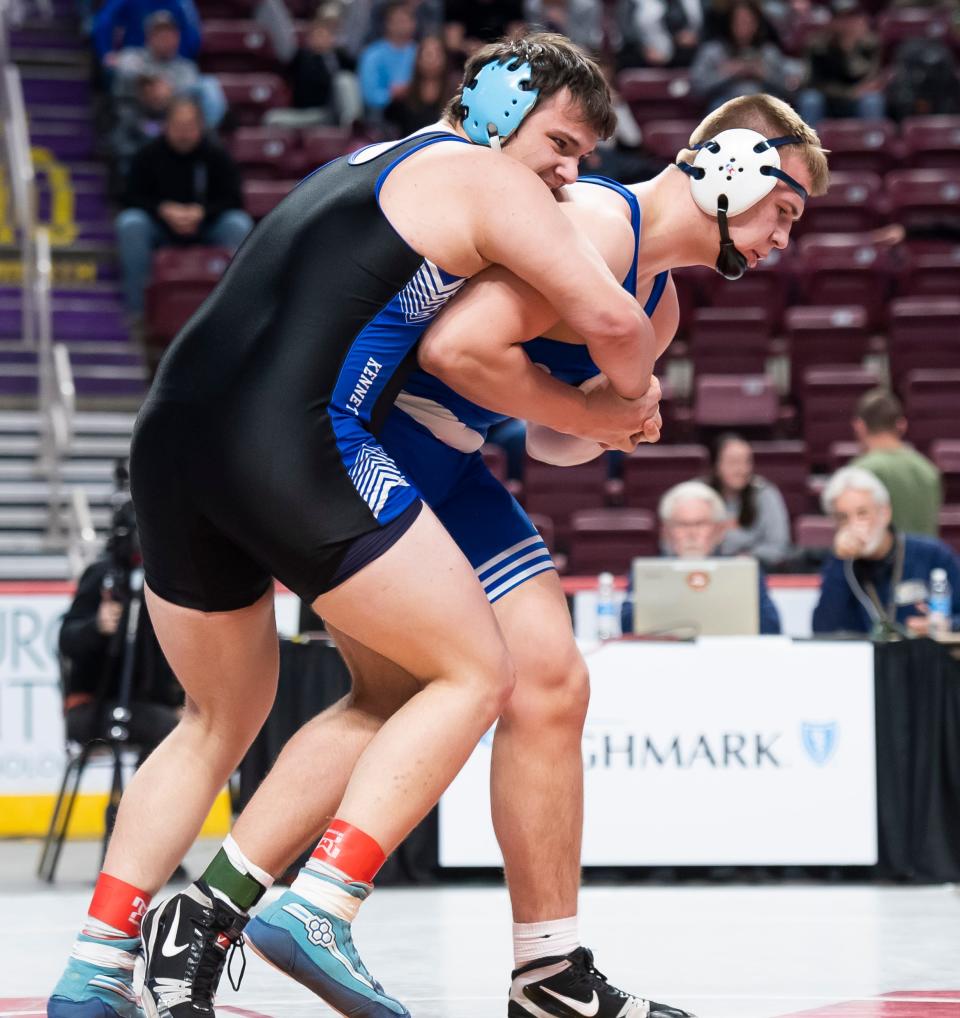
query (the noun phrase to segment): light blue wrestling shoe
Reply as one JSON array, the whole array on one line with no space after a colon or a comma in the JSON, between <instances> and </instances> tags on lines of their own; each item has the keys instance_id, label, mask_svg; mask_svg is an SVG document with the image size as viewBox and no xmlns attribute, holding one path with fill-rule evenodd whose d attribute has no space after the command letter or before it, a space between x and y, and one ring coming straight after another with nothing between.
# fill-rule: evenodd
<instances>
[{"instance_id":1,"label":"light blue wrestling shoe","mask_svg":"<svg viewBox=\"0 0 960 1018\"><path fill-rule=\"evenodd\" d=\"M270 964L308 988L341 1015L351 1018L412 1018L404 1005L387 995L381 985L373 978L360 958L352 939L350 923L326 912L288 889L278 900L263 910L246 926L245 939L252 950ZM371 892L367 884L330 881L362 902Z\"/></svg>"},{"instance_id":2,"label":"light blue wrestling shoe","mask_svg":"<svg viewBox=\"0 0 960 1018\"><path fill-rule=\"evenodd\" d=\"M75 941L72 955L63 974L47 1002L47 1018L144 1018L133 987L133 966L140 947L140 938L102 940L80 933Z\"/></svg>"}]
</instances>

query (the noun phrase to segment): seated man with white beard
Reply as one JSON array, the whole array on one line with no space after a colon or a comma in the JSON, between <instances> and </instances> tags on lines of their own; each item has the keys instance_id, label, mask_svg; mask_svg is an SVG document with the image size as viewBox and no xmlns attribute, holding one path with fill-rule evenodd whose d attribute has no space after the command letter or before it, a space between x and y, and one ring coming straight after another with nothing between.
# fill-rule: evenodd
<instances>
[{"instance_id":1,"label":"seated man with white beard","mask_svg":"<svg viewBox=\"0 0 960 1018\"><path fill-rule=\"evenodd\" d=\"M948 546L935 538L898 532L892 525L889 493L873 473L859 467L845 467L832 476L822 495L824 511L833 517L837 525L832 557L827 560L822 573L821 595L813 616L813 631L818 634L837 633L860 633L880 636L903 627L914 635L928 634L927 601L931 572L936 569L944 569L953 592L952 629L960 628L960 562Z\"/></svg>"}]
</instances>

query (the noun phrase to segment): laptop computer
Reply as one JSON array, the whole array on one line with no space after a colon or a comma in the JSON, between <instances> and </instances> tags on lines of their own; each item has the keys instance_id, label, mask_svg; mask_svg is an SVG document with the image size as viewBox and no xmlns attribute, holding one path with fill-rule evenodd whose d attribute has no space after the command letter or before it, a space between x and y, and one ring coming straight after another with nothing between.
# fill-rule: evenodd
<instances>
[{"instance_id":1,"label":"laptop computer","mask_svg":"<svg viewBox=\"0 0 960 1018\"><path fill-rule=\"evenodd\" d=\"M680 559L676 558L635 558L632 563L633 632L637 635L662 635L683 638L704 635L756 635L759 631L759 581L757 560L745 558Z\"/></svg>"}]
</instances>

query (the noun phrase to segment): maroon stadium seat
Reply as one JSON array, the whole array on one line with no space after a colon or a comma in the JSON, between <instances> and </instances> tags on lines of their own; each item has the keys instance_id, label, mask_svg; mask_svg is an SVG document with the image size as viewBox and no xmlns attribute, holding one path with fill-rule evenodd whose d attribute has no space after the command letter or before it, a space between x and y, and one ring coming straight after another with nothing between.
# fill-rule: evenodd
<instances>
[{"instance_id":1,"label":"maroon stadium seat","mask_svg":"<svg viewBox=\"0 0 960 1018\"><path fill-rule=\"evenodd\" d=\"M722 307L696 308L691 317L688 333L691 359L698 374L764 374L766 367L766 360L769 354L770 328L768 316L764 308Z\"/></svg>"},{"instance_id":2,"label":"maroon stadium seat","mask_svg":"<svg viewBox=\"0 0 960 1018\"><path fill-rule=\"evenodd\" d=\"M199 61L202 69L207 72L230 72L273 71L277 66L277 60L267 31L254 21L204 19L202 45Z\"/></svg>"},{"instance_id":3,"label":"maroon stadium seat","mask_svg":"<svg viewBox=\"0 0 960 1018\"><path fill-rule=\"evenodd\" d=\"M878 19L877 25L886 59L900 42L913 38L948 41L950 26L948 13L935 8L918 6L887 10L882 13Z\"/></svg>"},{"instance_id":4,"label":"maroon stadium seat","mask_svg":"<svg viewBox=\"0 0 960 1018\"><path fill-rule=\"evenodd\" d=\"M523 483L524 508L530 513L540 513L549 516L554 522L557 544L562 549L566 548L570 517L573 513L583 509L602 508L606 503L606 484L609 470L608 459L605 454L592 462L570 467L560 467L542 463L528 456L525 461Z\"/></svg>"},{"instance_id":5,"label":"maroon stadium seat","mask_svg":"<svg viewBox=\"0 0 960 1018\"><path fill-rule=\"evenodd\" d=\"M789 17L782 26L782 32L784 48L787 53L800 57L804 56L808 48L818 35L822 34L825 27L829 25L831 18L829 10L826 6L811 5L806 9L791 10Z\"/></svg>"},{"instance_id":6,"label":"maroon stadium seat","mask_svg":"<svg viewBox=\"0 0 960 1018\"><path fill-rule=\"evenodd\" d=\"M916 169L893 171L885 176L885 185L892 219L903 224L907 228L940 232L947 228L960 230L960 169Z\"/></svg>"},{"instance_id":7,"label":"maroon stadium seat","mask_svg":"<svg viewBox=\"0 0 960 1018\"><path fill-rule=\"evenodd\" d=\"M643 148L648 152L668 162L673 162L678 152L688 147L689 138L699 121L693 119L681 120L651 120L643 126Z\"/></svg>"},{"instance_id":8,"label":"maroon stadium seat","mask_svg":"<svg viewBox=\"0 0 960 1018\"><path fill-rule=\"evenodd\" d=\"M233 116L235 116L239 125L259 125L266 110L287 106L289 102L289 94L287 86L279 75L267 73L222 73L217 76L222 86Z\"/></svg>"},{"instance_id":9,"label":"maroon stadium seat","mask_svg":"<svg viewBox=\"0 0 960 1018\"><path fill-rule=\"evenodd\" d=\"M677 484L706 475L709 470L709 453L703 445L675 445L655 444L640 446L623 460L623 498L627 506L656 511L660 499L667 490Z\"/></svg>"},{"instance_id":10,"label":"maroon stadium seat","mask_svg":"<svg viewBox=\"0 0 960 1018\"><path fill-rule=\"evenodd\" d=\"M851 423L857 402L864 393L878 385L881 379L873 372L863 368L816 368L807 370L803 378L800 393L803 432L811 464L824 467L828 462L828 454L832 442L851 440Z\"/></svg>"},{"instance_id":11,"label":"maroon stadium seat","mask_svg":"<svg viewBox=\"0 0 960 1018\"><path fill-rule=\"evenodd\" d=\"M937 369L960 369L960 297L909 297L896 299L890 303L888 341L892 379L896 388L909 371L922 368Z\"/></svg>"},{"instance_id":12,"label":"maroon stadium seat","mask_svg":"<svg viewBox=\"0 0 960 1018\"><path fill-rule=\"evenodd\" d=\"M832 442L829 448L827 466L831 474L848 464L863 453L863 448L858 441L847 439Z\"/></svg>"},{"instance_id":13,"label":"maroon stadium seat","mask_svg":"<svg viewBox=\"0 0 960 1018\"><path fill-rule=\"evenodd\" d=\"M296 186L297 180L246 180L243 185L244 203L246 211L256 220L263 218Z\"/></svg>"},{"instance_id":14,"label":"maroon stadium seat","mask_svg":"<svg viewBox=\"0 0 960 1018\"><path fill-rule=\"evenodd\" d=\"M682 71L647 68L631 68L620 72L617 77L617 89L639 123L644 124L652 120L677 119L699 116L699 102L691 94L690 82L687 73Z\"/></svg>"},{"instance_id":15,"label":"maroon stadium seat","mask_svg":"<svg viewBox=\"0 0 960 1018\"><path fill-rule=\"evenodd\" d=\"M305 160L305 172L309 172L359 147L349 129L337 127L314 127L303 133L303 148Z\"/></svg>"},{"instance_id":16,"label":"maroon stadium seat","mask_svg":"<svg viewBox=\"0 0 960 1018\"><path fill-rule=\"evenodd\" d=\"M830 190L825 195L809 198L803 215L793 229L793 235L814 233L853 232L869 230L881 225L883 218L883 180L878 174L866 172L831 172Z\"/></svg>"},{"instance_id":17,"label":"maroon stadium seat","mask_svg":"<svg viewBox=\"0 0 960 1018\"><path fill-rule=\"evenodd\" d=\"M935 295L952 296L960 293L960 243L945 242L923 244L916 243L904 244L901 254L902 265L897 278L897 296L931 296Z\"/></svg>"},{"instance_id":18,"label":"maroon stadium seat","mask_svg":"<svg viewBox=\"0 0 960 1018\"><path fill-rule=\"evenodd\" d=\"M773 380L763 375L700 375L695 382L694 423L699 427L709 428L722 427L771 427L777 423L779 415L779 402Z\"/></svg>"},{"instance_id":19,"label":"maroon stadium seat","mask_svg":"<svg viewBox=\"0 0 960 1018\"><path fill-rule=\"evenodd\" d=\"M145 294L145 317L148 333L154 341L162 344L170 341L203 301L220 279L231 257L229 250L197 246L184 248L162 248L154 255L152 277Z\"/></svg>"},{"instance_id":20,"label":"maroon stadium seat","mask_svg":"<svg viewBox=\"0 0 960 1018\"><path fill-rule=\"evenodd\" d=\"M799 394L802 380L807 369L819 365L860 365L869 351L870 335L866 310L860 306L815 306L798 305L788 308L785 315L785 330L789 345L791 388L795 395Z\"/></svg>"},{"instance_id":21,"label":"maroon stadium seat","mask_svg":"<svg viewBox=\"0 0 960 1018\"><path fill-rule=\"evenodd\" d=\"M791 518L808 511L810 500L808 485L808 468L806 447L804 441L760 441L751 443L755 474L773 483L781 492Z\"/></svg>"},{"instance_id":22,"label":"maroon stadium seat","mask_svg":"<svg viewBox=\"0 0 960 1018\"><path fill-rule=\"evenodd\" d=\"M939 518L939 537L958 554L960 554L960 505L945 505L941 510Z\"/></svg>"},{"instance_id":23,"label":"maroon stadium seat","mask_svg":"<svg viewBox=\"0 0 960 1018\"><path fill-rule=\"evenodd\" d=\"M960 503L960 439L944 439L940 438L932 443L929 451L930 457L943 474L944 501L948 503Z\"/></svg>"},{"instance_id":24,"label":"maroon stadium seat","mask_svg":"<svg viewBox=\"0 0 960 1018\"><path fill-rule=\"evenodd\" d=\"M791 252L772 249L766 258L755 268L747 272L740 280L732 281L725 279L713 270L703 269L699 281L704 303L714 307L728 307L732 308L757 307L764 309L771 328L775 330L780 326L784 309L790 296L791 274L794 261Z\"/></svg>"},{"instance_id":25,"label":"maroon stadium seat","mask_svg":"<svg viewBox=\"0 0 960 1018\"><path fill-rule=\"evenodd\" d=\"M907 162L913 167L936 169L960 169L960 116L921 116L908 118L902 123L902 134Z\"/></svg>"},{"instance_id":26,"label":"maroon stadium seat","mask_svg":"<svg viewBox=\"0 0 960 1018\"><path fill-rule=\"evenodd\" d=\"M609 508L580 511L571 516L567 572L575 574L594 574L604 571L627 573L633 558L655 556L658 550L658 528L653 513L641 509L627 508Z\"/></svg>"},{"instance_id":27,"label":"maroon stadium seat","mask_svg":"<svg viewBox=\"0 0 960 1018\"><path fill-rule=\"evenodd\" d=\"M824 148L828 149L831 171L852 172L867 171L881 175L899 163L896 126L891 120L864 120L852 119L824 120L818 126L818 133Z\"/></svg>"},{"instance_id":28,"label":"maroon stadium seat","mask_svg":"<svg viewBox=\"0 0 960 1018\"><path fill-rule=\"evenodd\" d=\"M960 437L960 356L956 370L913 370L906 375L901 387L908 426L907 438L921 450L926 450L939 439Z\"/></svg>"},{"instance_id":29,"label":"maroon stadium seat","mask_svg":"<svg viewBox=\"0 0 960 1018\"><path fill-rule=\"evenodd\" d=\"M797 518L794 522L794 543L800 548L815 550L822 550L832 548L836 527L832 519L828 516L816 515L804 515Z\"/></svg>"},{"instance_id":30,"label":"maroon stadium seat","mask_svg":"<svg viewBox=\"0 0 960 1018\"><path fill-rule=\"evenodd\" d=\"M865 308L871 326L881 325L885 319L887 301L891 292L894 265L889 248L873 242L867 234L811 234L799 239L800 280L803 297L807 303L819 305L859 305Z\"/></svg>"},{"instance_id":31,"label":"maroon stadium seat","mask_svg":"<svg viewBox=\"0 0 960 1018\"><path fill-rule=\"evenodd\" d=\"M243 170L245 178L272 178L288 179L300 176L302 161L299 137L295 130L272 127L247 127L238 129L230 140L230 149L233 157Z\"/></svg>"}]
</instances>

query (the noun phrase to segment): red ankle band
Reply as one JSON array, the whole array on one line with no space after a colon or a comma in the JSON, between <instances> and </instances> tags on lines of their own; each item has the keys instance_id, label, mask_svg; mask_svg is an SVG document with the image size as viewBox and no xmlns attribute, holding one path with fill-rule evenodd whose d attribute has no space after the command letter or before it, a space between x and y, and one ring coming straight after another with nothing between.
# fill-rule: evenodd
<instances>
[{"instance_id":1,"label":"red ankle band","mask_svg":"<svg viewBox=\"0 0 960 1018\"><path fill-rule=\"evenodd\" d=\"M313 853L312 858L341 872L350 880L371 883L376 874L384 864L386 857L378 843L363 831L339 819L334 819L327 829Z\"/></svg>"},{"instance_id":2,"label":"red ankle band","mask_svg":"<svg viewBox=\"0 0 960 1018\"><path fill-rule=\"evenodd\" d=\"M149 904L152 895L108 874L101 872L98 878L93 897L88 913L90 917L121 933L125 937L139 937L141 920Z\"/></svg>"}]
</instances>

